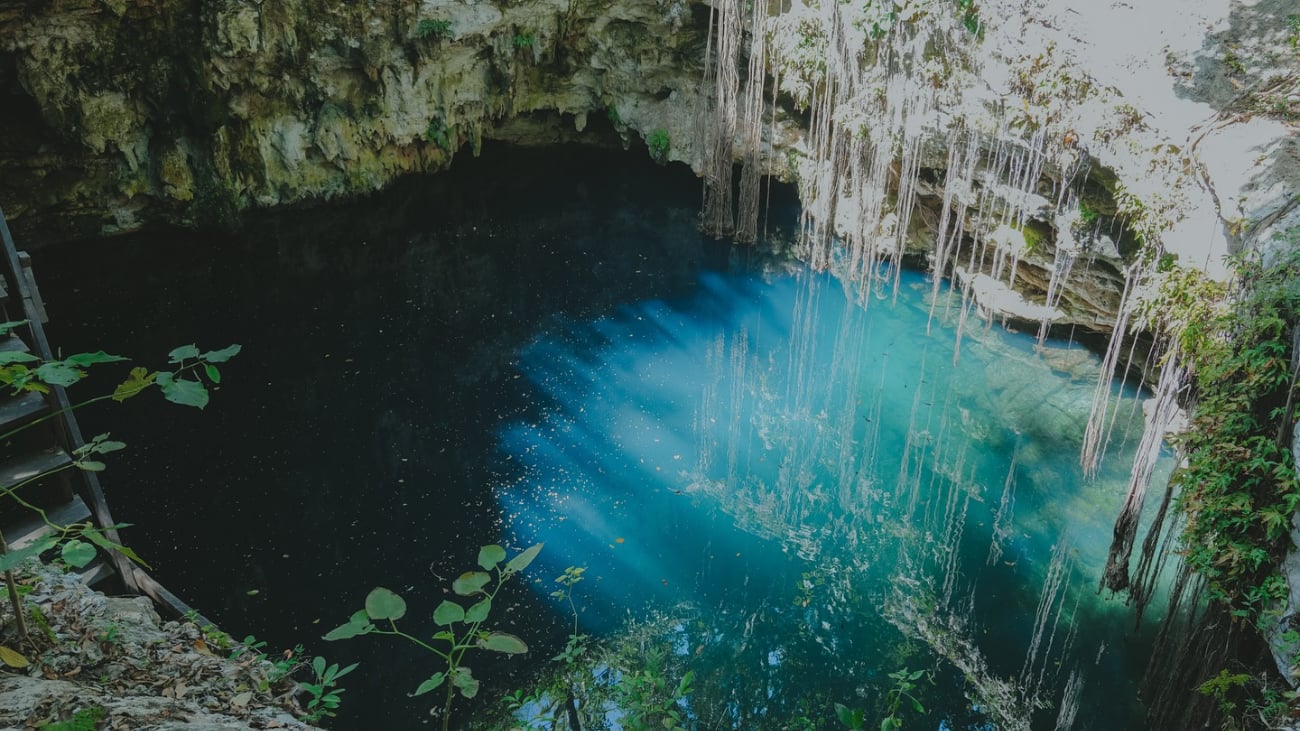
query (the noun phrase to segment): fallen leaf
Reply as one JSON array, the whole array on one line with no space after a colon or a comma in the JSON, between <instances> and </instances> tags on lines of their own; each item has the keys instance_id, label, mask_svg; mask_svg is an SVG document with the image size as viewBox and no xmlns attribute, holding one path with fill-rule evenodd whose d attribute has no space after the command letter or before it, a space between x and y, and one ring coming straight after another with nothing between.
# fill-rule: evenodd
<instances>
[{"instance_id":1,"label":"fallen leaf","mask_svg":"<svg viewBox=\"0 0 1300 731\"><path fill-rule=\"evenodd\" d=\"M230 701L232 705L241 708L247 705L252 700L252 693L248 691L244 691L234 696Z\"/></svg>"},{"instance_id":2,"label":"fallen leaf","mask_svg":"<svg viewBox=\"0 0 1300 731\"><path fill-rule=\"evenodd\" d=\"M16 651L4 646L0 646L0 662L2 662L7 666L14 668L20 668L27 667L30 663L23 655Z\"/></svg>"},{"instance_id":3,"label":"fallen leaf","mask_svg":"<svg viewBox=\"0 0 1300 731\"><path fill-rule=\"evenodd\" d=\"M201 654L212 656L214 654L209 648L205 641L201 638L194 640L194 649Z\"/></svg>"}]
</instances>

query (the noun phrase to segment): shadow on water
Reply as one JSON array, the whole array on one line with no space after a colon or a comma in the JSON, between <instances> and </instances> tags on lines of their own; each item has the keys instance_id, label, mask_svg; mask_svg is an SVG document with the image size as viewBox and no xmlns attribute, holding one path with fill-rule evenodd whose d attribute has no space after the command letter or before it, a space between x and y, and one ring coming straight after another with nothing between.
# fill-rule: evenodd
<instances>
[{"instance_id":1,"label":"shadow on water","mask_svg":"<svg viewBox=\"0 0 1300 731\"><path fill-rule=\"evenodd\" d=\"M918 617L959 618L991 675L1059 689L1073 668L1087 669L1080 719L1095 728L1134 728L1131 698L1145 640L1128 635L1131 617L1093 592L1125 478L1122 466L1088 482L1078 474L1077 451L1096 367L1085 352L992 332L967 336L955 370L951 324L924 338L929 286L909 274L900 300L855 307L835 280L768 256L706 240L694 229L700 186L688 173L598 151L494 150L437 178L413 180L368 201L264 217L236 239L167 232L39 252L35 262L52 316L51 337L67 351L102 348L158 364L176 344L245 345L204 414L144 402L84 412L87 432L111 431L131 446L104 476L116 517L138 525L126 535L164 583L230 630L363 666L352 676L336 728L409 728L427 721L429 702L405 696L433 669L427 657L374 637L327 645L316 638L357 609L370 587L384 585L407 597L415 632L483 542L547 543L529 591L518 585L493 622L535 645L529 658L474 668L490 696L521 685L563 644L568 618L547 596L565 565L589 567L579 594L584 627L616 638L630 615L678 614L673 648L699 664L697 716L741 728L773 728L798 714L824 719L833 701L874 708L900 666L937 668L936 685L926 689L925 727L974 728L989 717L964 698L966 672L914 629ZM1051 577L1065 576L1063 591L1039 598ZM1039 633L1044 649L1029 663L1025 652ZM1035 714L1036 727L1052 727L1052 708ZM1129 393L1121 425L1140 412ZM1113 463L1124 464L1120 428ZM790 221L793 203L773 205Z\"/></svg>"}]
</instances>

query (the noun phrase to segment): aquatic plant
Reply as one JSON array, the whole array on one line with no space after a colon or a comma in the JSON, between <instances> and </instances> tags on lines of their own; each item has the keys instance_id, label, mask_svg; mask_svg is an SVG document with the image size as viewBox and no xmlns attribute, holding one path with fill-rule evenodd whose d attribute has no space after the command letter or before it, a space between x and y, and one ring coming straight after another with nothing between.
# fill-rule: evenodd
<instances>
[{"instance_id":1,"label":"aquatic plant","mask_svg":"<svg viewBox=\"0 0 1300 731\"><path fill-rule=\"evenodd\" d=\"M512 634L482 629L491 612L494 599L508 580L528 567L544 547L539 542L506 561L506 551L499 545L483 545L478 556L478 565L484 570L465 572L452 582L452 591L463 598L481 597L470 607L446 599L434 610L433 620L440 629L431 637L436 646L398 629L396 621L406 615L406 603L398 594L382 587L375 587L366 597L363 608L352 615L348 621L324 635L324 640L333 641L369 634L388 635L402 638L434 654L443 661L446 667L435 672L416 688L413 695L420 696L445 686L446 693L442 711L442 730L450 729L451 712L457 690L466 699L474 698L480 690L480 682L463 662L466 652L476 648L509 655L525 654L529 649L522 639ZM374 624L386 622L387 628Z\"/></svg>"}]
</instances>

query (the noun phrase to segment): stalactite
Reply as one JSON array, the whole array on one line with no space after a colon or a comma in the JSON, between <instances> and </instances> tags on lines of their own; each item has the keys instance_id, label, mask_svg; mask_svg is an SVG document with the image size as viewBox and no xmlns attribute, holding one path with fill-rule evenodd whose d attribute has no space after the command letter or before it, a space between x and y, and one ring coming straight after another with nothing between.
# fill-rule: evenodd
<instances>
[{"instance_id":1,"label":"stalactite","mask_svg":"<svg viewBox=\"0 0 1300 731\"><path fill-rule=\"evenodd\" d=\"M1128 567L1148 487L1163 445L1164 436L1174 424L1180 412L1178 396L1186 379L1186 370L1180 366L1178 346L1174 340L1161 372L1154 400L1154 405L1147 417L1142 436L1134 456L1126 497L1113 529L1113 536L1101 582L1102 587L1117 593L1128 589L1130 581Z\"/></svg>"}]
</instances>

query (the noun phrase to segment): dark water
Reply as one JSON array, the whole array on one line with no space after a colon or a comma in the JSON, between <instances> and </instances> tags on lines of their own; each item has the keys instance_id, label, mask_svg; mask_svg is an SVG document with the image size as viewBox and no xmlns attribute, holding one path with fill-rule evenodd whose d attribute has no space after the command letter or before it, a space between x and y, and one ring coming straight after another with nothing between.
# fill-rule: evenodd
<instances>
[{"instance_id":1,"label":"dark water","mask_svg":"<svg viewBox=\"0 0 1300 731\"><path fill-rule=\"evenodd\" d=\"M702 677L690 708L702 727L781 728L797 716L834 729L833 701L872 709L900 667L935 669L906 728L977 728L995 718L964 695L963 658L940 659L933 627L957 616L966 622L944 636L968 639L987 676L1045 688L1034 728L1054 728L1061 689L1074 669L1084 678L1077 728L1140 728L1133 684L1144 660L1127 612L1093 593L1124 479L1125 438L1137 401L1122 399L1111 468L1090 481L1079 475L1077 456L1096 360L1062 342L1038 350L1032 340L969 324L954 368L960 299L943 292L931 315L929 282L906 274L898 301L861 298L828 275L706 240L694 230L700 187L687 173L608 153L567 149L542 153L496 150L437 179L414 181L364 203L267 217L241 236L149 235L39 252L35 266L53 318L50 337L69 351L102 348L160 366L175 345L245 346L202 414L153 399L83 412L83 431L110 431L130 445L103 476L117 519L136 524L125 536L165 584L232 632L362 665L349 680L337 728L414 728L430 722L428 701L406 697L433 669L429 658L383 637L327 644L317 638L349 615L376 584L402 592L421 631L451 578L473 566L479 544L500 541L514 550L544 540L543 556L493 622L538 648L529 658L475 668L492 695L523 685L564 640L566 613L547 596L565 565L588 567L578 600L586 629L616 637L627 619L657 612L682 617L668 642ZM772 225L792 220L793 202L777 200ZM1062 576L1062 590L1040 605L1040 586ZM1026 661L1039 616L1045 615L1039 653Z\"/></svg>"}]
</instances>

